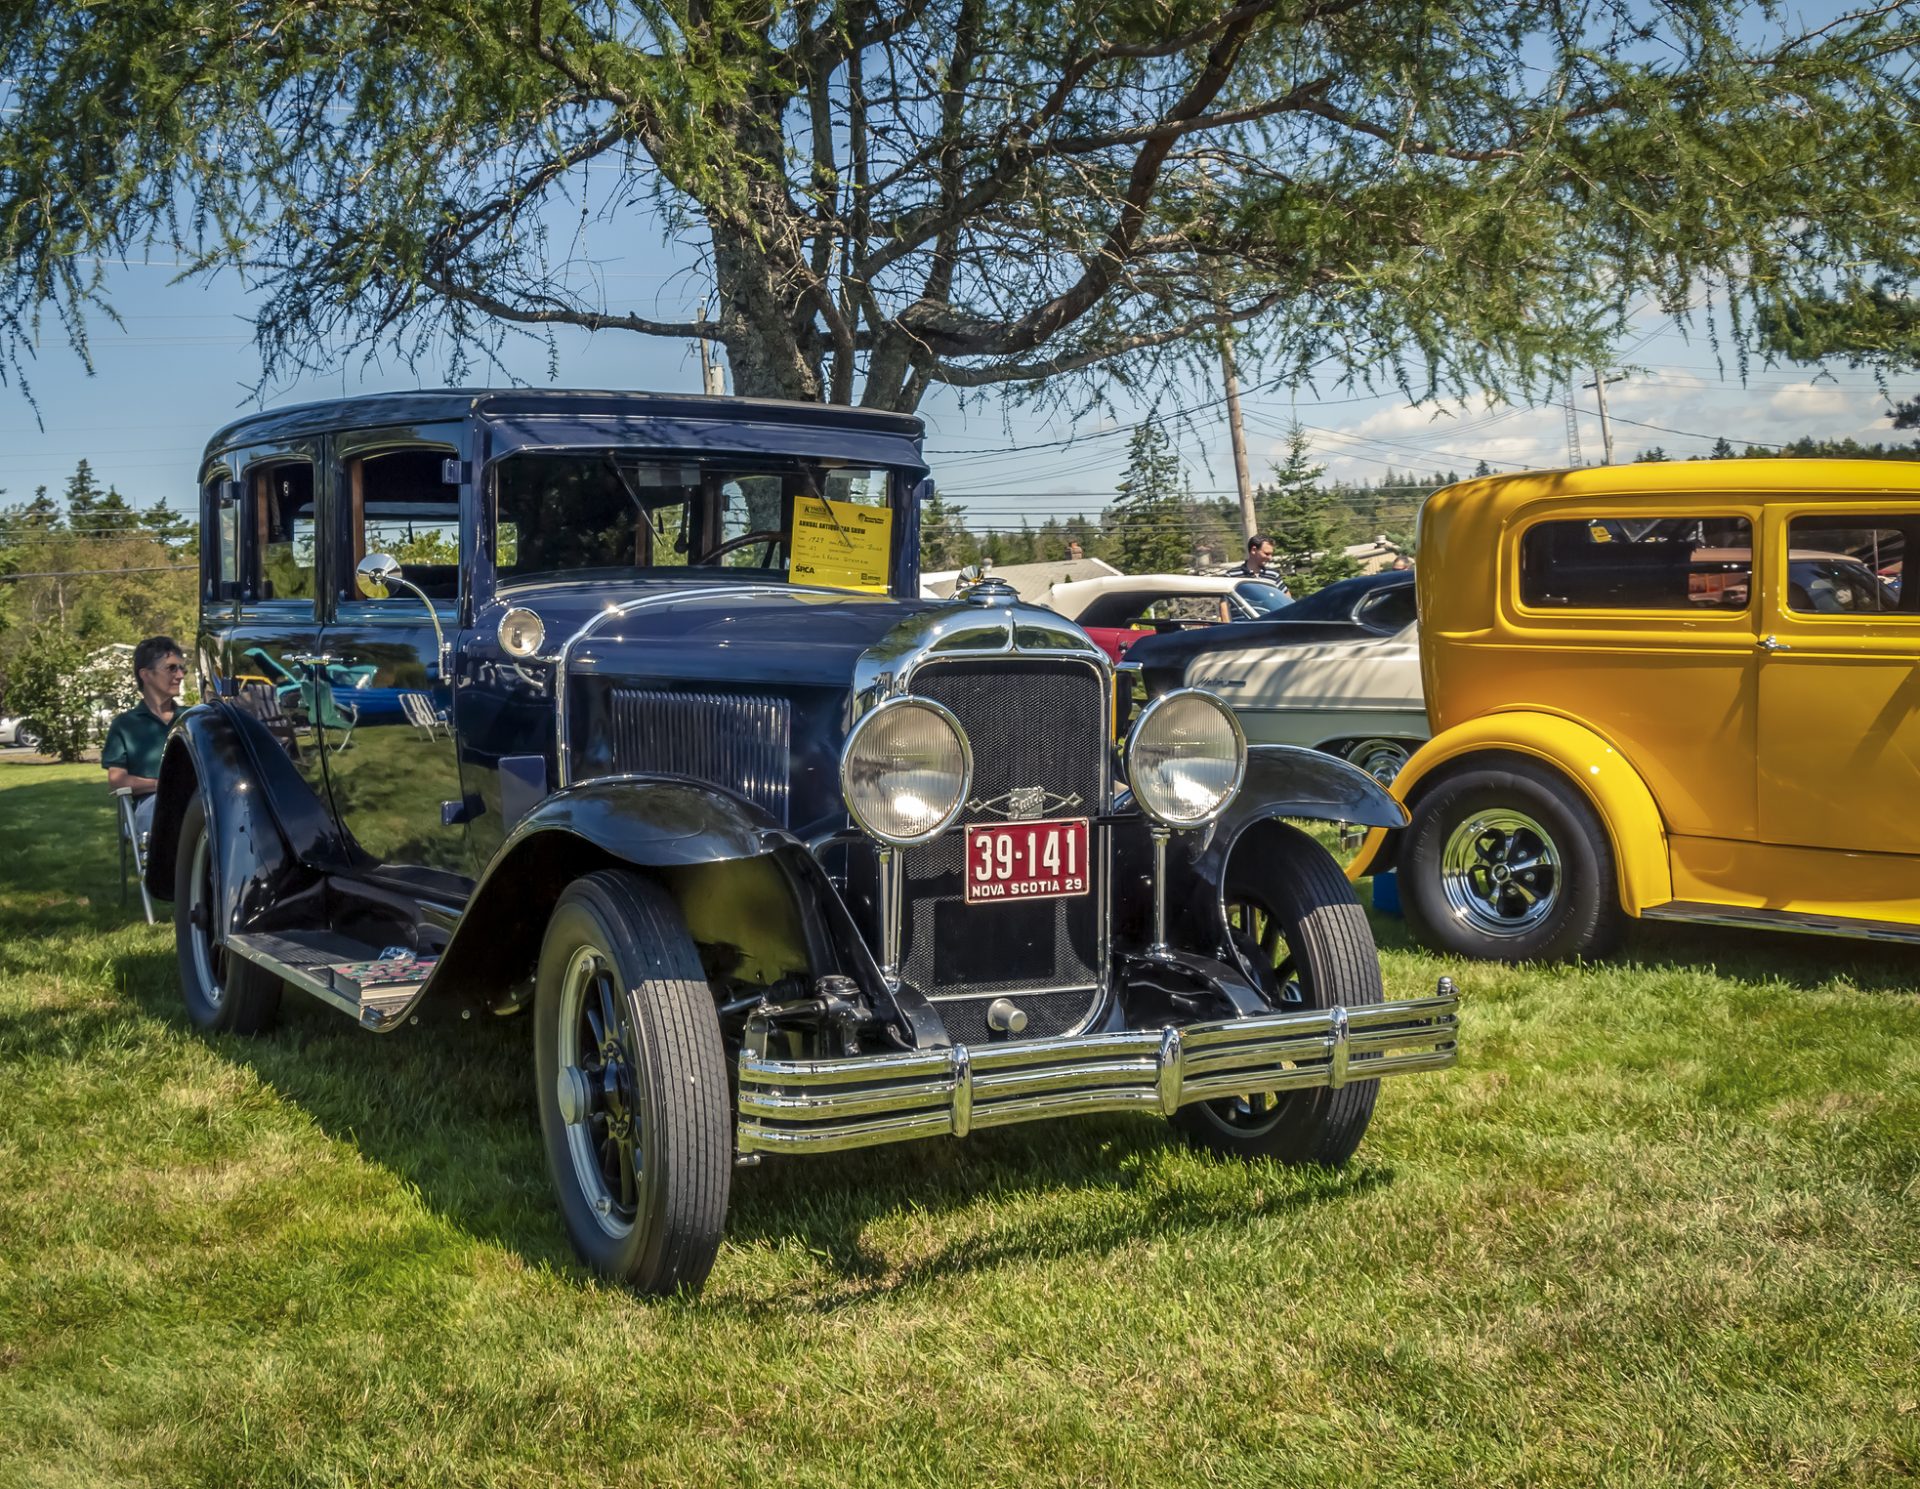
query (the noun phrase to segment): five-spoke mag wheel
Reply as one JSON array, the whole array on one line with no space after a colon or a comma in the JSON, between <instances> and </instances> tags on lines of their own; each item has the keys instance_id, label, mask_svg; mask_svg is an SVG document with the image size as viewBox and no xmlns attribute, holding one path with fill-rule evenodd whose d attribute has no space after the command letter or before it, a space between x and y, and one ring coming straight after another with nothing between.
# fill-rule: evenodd
<instances>
[{"instance_id":1,"label":"five-spoke mag wheel","mask_svg":"<svg viewBox=\"0 0 1920 1489\"><path fill-rule=\"evenodd\" d=\"M1532 817L1518 810L1495 808L1468 814L1449 834L1442 851L1441 888L1452 911L1490 936L1520 936L1551 916L1556 906L1560 872L1559 850L1549 832Z\"/></svg>"},{"instance_id":2,"label":"five-spoke mag wheel","mask_svg":"<svg viewBox=\"0 0 1920 1489\"><path fill-rule=\"evenodd\" d=\"M1420 784L1397 854L1402 905L1411 929L1422 943L1451 954L1511 961L1544 960L1597 955L1612 946L1621 926L1611 839L1582 791L1558 770L1528 758L1501 754L1469 758Z\"/></svg>"}]
</instances>

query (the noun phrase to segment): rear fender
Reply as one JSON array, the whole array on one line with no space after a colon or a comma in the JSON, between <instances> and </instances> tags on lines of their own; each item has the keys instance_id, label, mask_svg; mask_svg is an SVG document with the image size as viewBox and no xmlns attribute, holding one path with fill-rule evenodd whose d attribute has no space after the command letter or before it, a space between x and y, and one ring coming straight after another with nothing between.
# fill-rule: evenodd
<instances>
[{"instance_id":1,"label":"rear fender","mask_svg":"<svg viewBox=\"0 0 1920 1489\"><path fill-rule=\"evenodd\" d=\"M1479 716L1433 738L1411 758L1393 782L1393 793L1402 803L1416 804L1422 792L1454 770L1480 764L1497 768L1500 753L1533 759L1554 768L1583 792L1610 837L1616 863L1620 904L1630 915L1673 898L1665 824L1652 792L1624 755L1588 726L1557 715L1533 711L1509 711ZM1395 866L1398 834L1377 830L1370 833L1347 873L1354 880Z\"/></svg>"},{"instance_id":2,"label":"rear fender","mask_svg":"<svg viewBox=\"0 0 1920 1489\"><path fill-rule=\"evenodd\" d=\"M781 976L843 971L886 1006L877 969L832 886L807 848L754 804L720 788L676 776L625 775L595 778L553 793L522 818L489 863L424 993L443 987L458 988L462 997L504 1012L524 1003L548 920L566 885L597 868L625 866L645 872L671 894L713 971L750 985L775 983Z\"/></svg>"},{"instance_id":3,"label":"rear fender","mask_svg":"<svg viewBox=\"0 0 1920 1489\"><path fill-rule=\"evenodd\" d=\"M279 746L255 718L228 702L193 707L178 715L168 739L159 776L146 863L146 885L157 899L173 898L179 830L189 804L197 795L204 807L214 854L214 897L221 934L254 925L267 911L286 909L320 890L325 873L349 866L351 856L325 808Z\"/></svg>"}]
</instances>

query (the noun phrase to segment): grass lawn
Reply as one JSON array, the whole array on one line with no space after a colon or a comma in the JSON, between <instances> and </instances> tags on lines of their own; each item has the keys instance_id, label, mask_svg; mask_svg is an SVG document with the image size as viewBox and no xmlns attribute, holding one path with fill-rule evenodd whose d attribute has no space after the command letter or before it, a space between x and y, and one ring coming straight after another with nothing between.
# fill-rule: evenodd
<instances>
[{"instance_id":1,"label":"grass lawn","mask_svg":"<svg viewBox=\"0 0 1920 1489\"><path fill-rule=\"evenodd\" d=\"M703 1300L649 1304L599 1285L575 1266L550 1201L532 1106L526 1023L439 1017L377 1037L290 993L281 1030L258 1041L196 1036L179 1010L170 933L118 905L110 818L98 768L0 764L0 1484L1202 1484L1888 1484L1920 1474L1920 954L1845 942L1641 927L1621 961L1583 969L1443 968L1381 920L1389 996L1415 996L1452 969L1466 1000L1461 1068L1388 1084L1361 1155L1343 1172L1238 1166L1189 1153L1153 1118L1092 1118L740 1172L727 1244Z\"/></svg>"}]
</instances>

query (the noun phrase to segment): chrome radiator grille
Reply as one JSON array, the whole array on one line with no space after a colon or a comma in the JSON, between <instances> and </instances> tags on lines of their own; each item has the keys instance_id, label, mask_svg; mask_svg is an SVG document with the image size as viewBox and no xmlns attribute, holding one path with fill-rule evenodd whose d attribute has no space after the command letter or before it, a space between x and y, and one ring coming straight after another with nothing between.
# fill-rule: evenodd
<instances>
[{"instance_id":1,"label":"chrome radiator grille","mask_svg":"<svg viewBox=\"0 0 1920 1489\"><path fill-rule=\"evenodd\" d=\"M682 775L725 787L754 801L784 826L788 816L791 731L791 708L785 698L701 692L613 687L610 694L613 772L652 772Z\"/></svg>"},{"instance_id":2,"label":"chrome radiator grille","mask_svg":"<svg viewBox=\"0 0 1920 1489\"><path fill-rule=\"evenodd\" d=\"M985 1004L1001 994L1028 994L1016 1000L1029 1016L1028 1036L1041 1037L1075 1028L1087 1016L1101 988L1104 834L1096 831L1092 846L1096 873L1092 893L1074 898L969 906L963 901L964 835L956 830L931 845L905 851L903 975L942 1002L942 1016L956 1041L985 1039ZM942 703L957 716L972 745L975 777L962 823L1002 823L1009 793L1045 791L1044 816L1050 819L1098 816L1105 778L1107 702L1102 674L1086 662L1000 658L926 663L912 676L911 693Z\"/></svg>"}]
</instances>

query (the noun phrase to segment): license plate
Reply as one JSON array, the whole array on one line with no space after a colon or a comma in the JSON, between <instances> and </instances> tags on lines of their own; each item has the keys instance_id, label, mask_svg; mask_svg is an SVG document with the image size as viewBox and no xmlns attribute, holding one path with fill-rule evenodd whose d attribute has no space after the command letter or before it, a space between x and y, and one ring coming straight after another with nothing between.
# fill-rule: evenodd
<instances>
[{"instance_id":1,"label":"license plate","mask_svg":"<svg viewBox=\"0 0 1920 1489\"><path fill-rule=\"evenodd\" d=\"M967 826L966 833L965 903L974 904L1079 896L1089 892L1089 819L1061 820Z\"/></svg>"}]
</instances>

